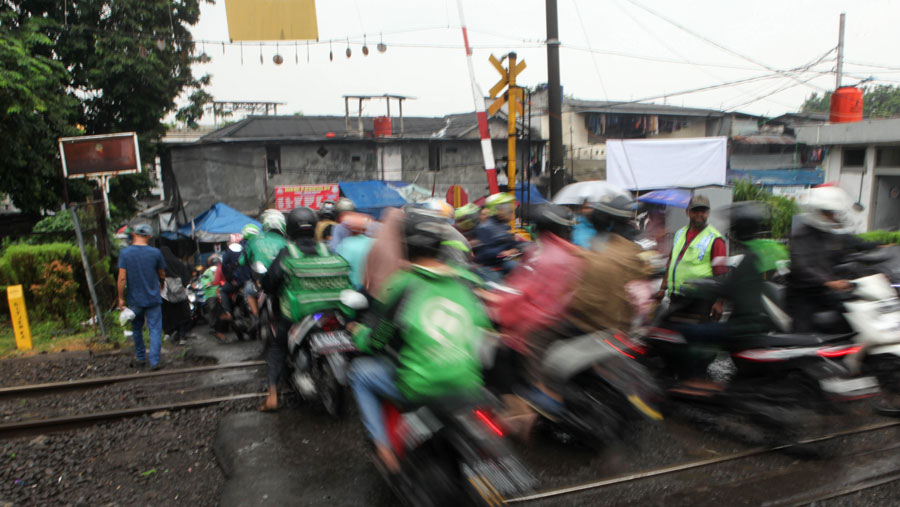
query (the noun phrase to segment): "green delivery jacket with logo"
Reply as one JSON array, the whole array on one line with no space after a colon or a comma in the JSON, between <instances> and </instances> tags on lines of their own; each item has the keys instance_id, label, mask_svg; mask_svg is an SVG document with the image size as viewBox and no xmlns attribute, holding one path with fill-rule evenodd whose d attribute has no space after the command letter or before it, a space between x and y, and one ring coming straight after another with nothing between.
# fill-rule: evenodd
<instances>
[{"instance_id":1,"label":"green delivery jacket with logo","mask_svg":"<svg viewBox=\"0 0 900 507\"><path fill-rule=\"evenodd\" d=\"M361 325L355 330L354 341L359 349L365 352L384 351L397 362L396 384L399 391L410 400L414 401L470 392L477 393L483 384L480 361L477 352L485 330L490 329L490 322L481 303L471 289L478 279L467 272L448 267L439 271L413 265L411 269L393 274L387 282L375 311L380 320L371 328Z\"/></svg>"},{"instance_id":2,"label":"green delivery jacket with logo","mask_svg":"<svg viewBox=\"0 0 900 507\"><path fill-rule=\"evenodd\" d=\"M281 235L275 232L267 231L263 233L256 235L248 239L246 243L246 247L240 261L240 265L248 265L252 268L254 262L259 261L268 269L279 253L287 244L287 240Z\"/></svg>"}]
</instances>

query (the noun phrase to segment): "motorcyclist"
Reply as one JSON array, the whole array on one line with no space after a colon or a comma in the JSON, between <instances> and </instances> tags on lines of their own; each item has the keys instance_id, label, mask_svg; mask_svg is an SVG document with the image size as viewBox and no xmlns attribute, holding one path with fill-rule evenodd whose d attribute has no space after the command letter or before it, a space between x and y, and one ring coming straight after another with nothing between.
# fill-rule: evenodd
<instances>
[{"instance_id":1,"label":"motorcyclist","mask_svg":"<svg viewBox=\"0 0 900 507\"><path fill-rule=\"evenodd\" d=\"M325 200L320 206L318 212L318 220L315 231L315 240L322 242L326 242L332 237L332 228L338 224L337 219L336 205L334 201L330 200Z\"/></svg>"},{"instance_id":2,"label":"motorcyclist","mask_svg":"<svg viewBox=\"0 0 900 507\"><path fill-rule=\"evenodd\" d=\"M369 215L355 212L345 212L341 218L341 223L350 230L351 236L346 238L338 245L336 253L345 259L350 266L350 276L353 287L357 290L362 289L363 283L364 268L368 254L375 240L370 234L371 225L374 220Z\"/></svg>"},{"instance_id":3,"label":"motorcyclist","mask_svg":"<svg viewBox=\"0 0 900 507\"><path fill-rule=\"evenodd\" d=\"M284 370L287 348L287 334L292 324L300 321L308 315L334 304L339 298L340 290L351 287L349 276L349 266L340 256L331 254L323 244L314 239L317 214L308 207L299 207L292 210L287 219L286 230L289 242L279 253L262 279L262 288L277 299L277 304L273 304L275 334L270 336L266 351L268 375L268 393L265 401L259 408L264 411L276 410L279 406L277 392L278 382Z\"/></svg>"},{"instance_id":4,"label":"motorcyclist","mask_svg":"<svg viewBox=\"0 0 900 507\"><path fill-rule=\"evenodd\" d=\"M836 186L824 186L811 189L799 200L803 213L798 216L798 223L791 232L791 270L787 278L788 285L787 296L788 313L792 316L795 332L813 332L812 320L815 313L833 310L840 311L840 304L834 294L852 289L852 284L835 273L834 267L842 262L843 258L850 253L874 249L878 244L867 242L845 232L852 201L845 191Z\"/></svg>"},{"instance_id":5,"label":"motorcyclist","mask_svg":"<svg viewBox=\"0 0 900 507\"><path fill-rule=\"evenodd\" d=\"M264 212L260 218L263 227L262 233L246 234L248 228L256 226L251 224L244 227L245 247L240 261L240 265L249 267L251 271L255 273L257 269L256 262L262 263L263 273L269 268L280 250L286 246L287 242L284 236L285 232L285 219L283 213L277 210L269 209ZM254 328L259 315L257 299L258 295L257 284L261 274L257 274L255 278L253 276L245 283L244 294L247 299L254 321Z\"/></svg>"},{"instance_id":6,"label":"motorcyclist","mask_svg":"<svg viewBox=\"0 0 900 507\"><path fill-rule=\"evenodd\" d=\"M218 254L212 254L207 258L205 270L200 277L200 287L202 288L204 297L204 313L210 326L216 324L214 319L217 302L217 292L219 286L215 283L216 273L219 268L222 260Z\"/></svg>"},{"instance_id":7,"label":"motorcyclist","mask_svg":"<svg viewBox=\"0 0 900 507\"><path fill-rule=\"evenodd\" d=\"M724 275L717 277L719 283L707 289L703 296L731 300L731 312L727 321L715 322L685 323L666 322L660 326L680 332L690 344L695 345L682 364L682 376L689 379L681 389L706 388L719 388L716 384L696 379L704 376L708 365L716 357L717 345L732 337L764 333L771 329L771 322L766 316L762 300L763 274L759 268L760 257L755 251L753 240L762 236L764 223L768 220L768 210L764 204L756 201L746 201L731 205L729 234L735 247L734 258L740 262ZM693 289L690 280L684 282L684 293L691 296Z\"/></svg>"},{"instance_id":8,"label":"motorcyclist","mask_svg":"<svg viewBox=\"0 0 900 507\"><path fill-rule=\"evenodd\" d=\"M481 271L486 281L498 281L514 267L515 263L510 258L520 253L519 248L519 243L510 231L510 222L514 219L515 205L515 199L511 193L497 193L488 197L485 202L485 208L488 212L489 216L476 226L474 230L472 244L475 262L484 268Z\"/></svg>"},{"instance_id":9,"label":"motorcyclist","mask_svg":"<svg viewBox=\"0 0 900 507\"><path fill-rule=\"evenodd\" d=\"M348 375L364 424L374 443L376 454L389 472L397 473L399 464L390 446L381 414L380 399L386 398L402 404L419 404L438 397L479 393L483 385L480 362L476 352L483 331L490 328L489 320L472 289L475 278L470 274L442 262L438 259L441 244L449 226L443 218L427 210L409 209L406 213L404 228L405 247L412 266L392 275L384 287L373 313L375 323L371 326L359 325L354 328L354 342L361 351L380 354L376 357L363 357L353 360Z\"/></svg>"},{"instance_id":10,"label":"motorcyclist","mask_svg":"<svg viewBox=\"0 0 900 507\"><path fill-rule=\"evenodd\" d=\"M222 311L219 317L220 324L217 328L217 338L221 341L225 340L224 332L227 328L227 324L233 319L233 295L243 288L246 281L250 279L249 268L240 265L240 260L243 254L243 236L239 233L232 233L229 238L229 244L222 256L222 262L216 273L216 282L219 286L219 299Z\"/></svg>"},{"instance_id":11,"label":"motorcyclist","mask_svg":"<svg viewBox=\"0 0 900 507\"><path fill-rule=\"evenodd\" d=\"M474 236L474 230L480 220L481 208L473 203L469 203L455 210L454 215L455 227L465 236L467 240L472 240Z\"/></svg>"},{"instance_id":12,"label":"motorcyclist","mask_svg":"<svg viewBox=\"0 0 900 507\"><path fill-rule=\"evenodd\" d=\"M332 252L336 251L337 247L343 239L352 235L348 228L339 223L331 229L331 237L327 243L328 247ZM335 213L337 221L340 222L343 213L356 211L353 201L345 197L341 197L335 205Z\"/></svg>"}]
</instances>

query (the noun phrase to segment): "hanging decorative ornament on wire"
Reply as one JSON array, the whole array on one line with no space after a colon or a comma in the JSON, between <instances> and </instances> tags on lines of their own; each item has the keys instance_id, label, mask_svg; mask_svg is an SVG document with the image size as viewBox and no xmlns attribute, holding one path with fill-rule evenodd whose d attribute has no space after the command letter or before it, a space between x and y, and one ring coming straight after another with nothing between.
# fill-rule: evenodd
<instances>
[{"instance_id":1,"label":"hanging decorative ornament on wire","mask_svg":"<svg viewBox=\"0 0 900 507\"><path fill-rule=\"evenodd\" d=\"M208 63L211 59L205 50L205 43L202 43L202 49L201 53L198 58L199 62L203 64L204 64Z\"/></svg>"},{"instance_id":2,"label":"hanging decorative ornament on wire","mask_svg":"<svg viewBox=\"0 0 900 507\"><path fill-rule=\"evenodd\" d=\"M369 52L369 50L367 46L366 37L364 34L364 43L362 47L362 52L364 56L368 56Z\"/></svg>"},{"instance_id":3,"label":"hanging decorative ornament on wire","mask_svg":"<svg viewBox=\"0 0 900 507\"><path fill-rule=\"evenodd\" d=\"M273 57L273 62L277 65L281 65L284 61L282 56L279 53L279 46L276 42L276 53Z\"/></svg>"},{"instance_id":4,"label":"hanging decorative ornament on wire","mask_svg":"<svg viewBox=\"0 0 900 507\"><path fill-rule=\"evenodd\" d=\"M349 45L349 37L347 40L347 47L345 52L346 56L349 59L351 57L352 53L351 49Z\"/></svg>"},{"instance_id":5,"label":"hanging decorative ornament on wire","mask_svg":"<svg viewBox=\"0 0 900 507\"><path fill-rule=\"evenodd\" d=\"M381 38L379 43L377 46L377 50L381 53L382 53L386 52L387 48L383 41L383 34L380 34Z\"/></svg>"},{"instance_id":6,"label":"hanging decorative ornament on wire","mask_svg":"<svg viewBox=\"0 0 900 507\"><path fill-rule=\"evenodd\" d=\"M149 53L146 47L142 46L140 46L139 49L139 53L142 58L146 58L147 57Z\"/></svg>"},{"instance_id":7,"label":"hanging decorative ornament on wire","mask_svg":"<svg viewBox=\"0 0 900 507\"><path fill-rule=\"evenodd\" d=\"M166 44L165 40L161 39L158 39L156 42L156 47L161 51L165 49L166 48Z\"/></svg>"}]
</instances>

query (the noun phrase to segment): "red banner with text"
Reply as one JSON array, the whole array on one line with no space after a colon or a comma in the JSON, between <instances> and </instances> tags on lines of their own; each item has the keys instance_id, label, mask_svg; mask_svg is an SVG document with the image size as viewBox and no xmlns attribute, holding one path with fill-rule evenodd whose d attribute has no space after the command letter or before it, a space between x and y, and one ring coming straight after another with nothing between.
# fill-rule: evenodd
<instances>
[{"instance_id":1,"label":"red banner with text","mask_svg":"<svg viewBox=\"0 0 900 507\"><path fill-rule=\"evenodd\" d=\"M280 211L288 211L300 206L307 206L317 211L321 203L327 200L337 201L339 197L339 188L338 184L315 184L311 185L275 186L275 198L276 208Z\"/></svg>"}]
</instances>

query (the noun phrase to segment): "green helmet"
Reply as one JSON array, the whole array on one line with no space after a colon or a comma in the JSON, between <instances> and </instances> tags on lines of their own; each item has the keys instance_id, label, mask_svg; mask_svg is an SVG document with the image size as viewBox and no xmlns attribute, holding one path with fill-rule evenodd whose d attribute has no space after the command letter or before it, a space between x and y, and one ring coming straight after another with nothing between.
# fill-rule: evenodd
<instances>
[{"instance_id":1,"label":"green helmet","mask_svg":"<svg viewBox=\"0 0 900 507\"><path fill-rule=\"evenodd\" d=\"M485 201L485 207L488 211L490 215L494 215L499 206L508 204L514 206L515 204L515 197L510 193L502 193L491 194Z\"/></svg>"},{"instance_id":2,"label":"green helmet","mask_svg":"<svg viewBox=\"0 0 900 507\"><path fill-rule=\"evenodd\" d=\"M269 209L264 212L260 218L264 232L273 231L285 236L286 224L286 220L284 214L277 210Z\"/></svg>"},{"instance_id":3,"label":"green helmet","mask_svg":"<svg viewBox=\"0 0 900 507\"><path fill-rule=\"evenodd\" d=\"M246 239L255 235L260 234L260 228L256 225L251 223L244 226L241 231L241 235Z\"/></svg>"},{"instance_id":4,"label":"green helmet","mask_svg":"<svg viewBox=\"0 0 900 507\"><path fill-rule=\"evenodd\" d=\"M480 212L480 208L473 203L469 203L455 210L454 217L456 225L459 229L464 231L471 230L478 222Z\"/></svg>"}]
</instances>

